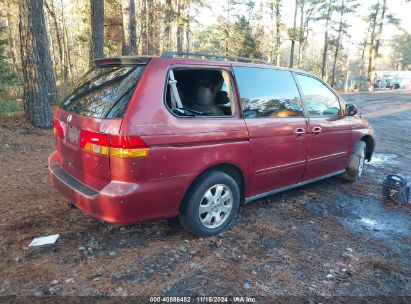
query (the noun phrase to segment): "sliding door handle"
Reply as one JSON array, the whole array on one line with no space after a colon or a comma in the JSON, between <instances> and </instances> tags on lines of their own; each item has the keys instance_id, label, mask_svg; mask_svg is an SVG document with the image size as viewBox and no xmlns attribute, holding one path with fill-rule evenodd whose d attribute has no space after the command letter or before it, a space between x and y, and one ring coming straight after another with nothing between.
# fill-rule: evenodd
<instances>
[{"instance_id":1,"label":"sliding door handle","mask_svg":"<svg viewBox=\"0 0 411 304\"><path fill-rule=\"evenodd\" d=\"M294 134L298 136L305 134L306 132L304 128L297 128L294 130Z\"/></svg>"},{"instance_id":2,"label":"sliding door handle","mask_svg":"<svg viewBox=\"0 0 411 304\"><path fill-rule=\"evenodd\" d=\"M312 129L312 133L317 134L322 132L322 128L320 127L315 127Z\"/></svg>"}]
</instances>

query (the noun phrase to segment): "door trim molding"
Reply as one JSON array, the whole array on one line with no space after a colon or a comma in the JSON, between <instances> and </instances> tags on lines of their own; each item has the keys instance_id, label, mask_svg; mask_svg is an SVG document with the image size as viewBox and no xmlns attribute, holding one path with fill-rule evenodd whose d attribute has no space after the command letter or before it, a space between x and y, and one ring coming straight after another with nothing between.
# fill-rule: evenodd
<instances>
[{"instance_id":1,"label":"door trim molding","mask_svg":"<svg viewBox=\"0 0 411 304\"><path fill-rule=\"evenodd\" d=\"M289 190L312 183L328 178L338 175L342 174L347 170L343 169L345 170L340 170L333 173L329 174L316 178L285 187L281 188L271 191L256 195L249 197L245 199L245 204L246 204L252 201L263 197L272 195L281 192Z\"/></svg>"},{"instance_id":2,"label":"door trim molding","mask_svg":"<svg viewBox=\"0 0 411 304\"><path fill-rule=\"evenodd\" d=\"M256 170L256 174L263 174L277 171L294 167L296 167L307 164L306 163L306 160L301 160L303 161L299 161L292 163L290 163L273 167L261 169L257 171Z\"/></svg>"},{"instance_id":3,"label":"door trim molding","mask_svg":"<svg viewBox=\"0 0 411 304\"><path fill-rule=\"evenodd\" d=\"M307 163L312 162L316 162L324 160L331 158L339 157L340 156L344 156L348 154L348 153L344 151L345 152L340 152L332 154L322 156L310 159L307 159Z\"/></svg>"}]
</instances>

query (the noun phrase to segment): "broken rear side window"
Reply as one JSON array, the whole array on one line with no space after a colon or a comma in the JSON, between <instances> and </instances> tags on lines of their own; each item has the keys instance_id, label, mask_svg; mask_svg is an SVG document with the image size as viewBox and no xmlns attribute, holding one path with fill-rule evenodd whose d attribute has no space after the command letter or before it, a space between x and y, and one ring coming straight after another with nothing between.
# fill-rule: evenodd
<instances>
[{"instance_id":1,"label":"broken rear side window","mask_svg":"<svg viewBox=\"0 0 411 304\"><path fill-rule=\"evenodd\" d=\"M171 111L178 116L203 117L201 116L228 117L234 115L235 111L234 92L232 85L231 77L229 72L223 69L213 68L200 68L188 67L186 68L177 68L173 69L173 73L169 75L169 80L167 85L166 98L166 104Z\"/></svg>"},{"instance_id":2,"label":"broken rear side window","mask_svg":"<svg viewBox=\"0 0 411 304\"><path fill-rule=\"evenodd\" d=\"M77 114L98 118L119 118L123 117L137 84L143 73L145 67L125 66L110 66L108 67L92 67L78 83L68 96L63 102L60 107L65 110Z\"/></svg>"}]
</instances>

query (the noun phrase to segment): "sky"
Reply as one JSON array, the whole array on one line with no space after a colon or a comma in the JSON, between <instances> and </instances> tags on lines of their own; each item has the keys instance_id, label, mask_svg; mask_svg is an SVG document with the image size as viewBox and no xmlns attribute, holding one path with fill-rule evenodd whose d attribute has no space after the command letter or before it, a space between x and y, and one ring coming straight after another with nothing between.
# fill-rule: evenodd
<instances>
[{"instance_id":1,"label":"sky","mask_svg":"<svg viewBox=\"0 0 411 304\"><path fill-rule=\"evenodd\" d=\"M349 15L347 21L351 26L348 31L351 37L343 42L347 48L358 45L363 41L367 28L367 24L363 21L362 17L369 14L369 9L372 4L376 3L376 0L359 0L360 5L357 9L355 13ZM411 2L406 3L402 0L387 0L389 9L388 13L400 19L402 27L410 33L411 33ZM223 0L213 2L211 10L205 9L198 15L198 19L201 24L205 26L216 22L217 17L225 11L227 1ZM295 4L295 0L282 0L282 20L288 27L292 27ZM398 29L392 25L385 25L383 31L382 39L386 40L398 33ZM323 39L323 25L321 22L317 22L313 27L317 39ZM261 0L255 0L255 11L260 7ZM384 53L389 51L388 48L383 48L380 50Z\"/></svg>"}]
</instances>

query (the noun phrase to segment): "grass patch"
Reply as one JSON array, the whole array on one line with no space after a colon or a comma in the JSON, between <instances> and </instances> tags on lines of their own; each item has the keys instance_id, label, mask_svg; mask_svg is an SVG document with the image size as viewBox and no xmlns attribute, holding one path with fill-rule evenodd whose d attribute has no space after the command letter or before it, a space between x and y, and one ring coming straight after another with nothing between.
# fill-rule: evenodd
<instances>
[{"instance_id":1,"label":"grass patch","mask_svg":"<svg viewBox=\"0 0 411 304\"><path fill-rule=\"evenodd\" d=\"M23 111L23 108L15 101L17 100L6 99L4 100L0 100L0 115L3 116L10 116L18 112Z\"/></svg>"}]
</instances>

